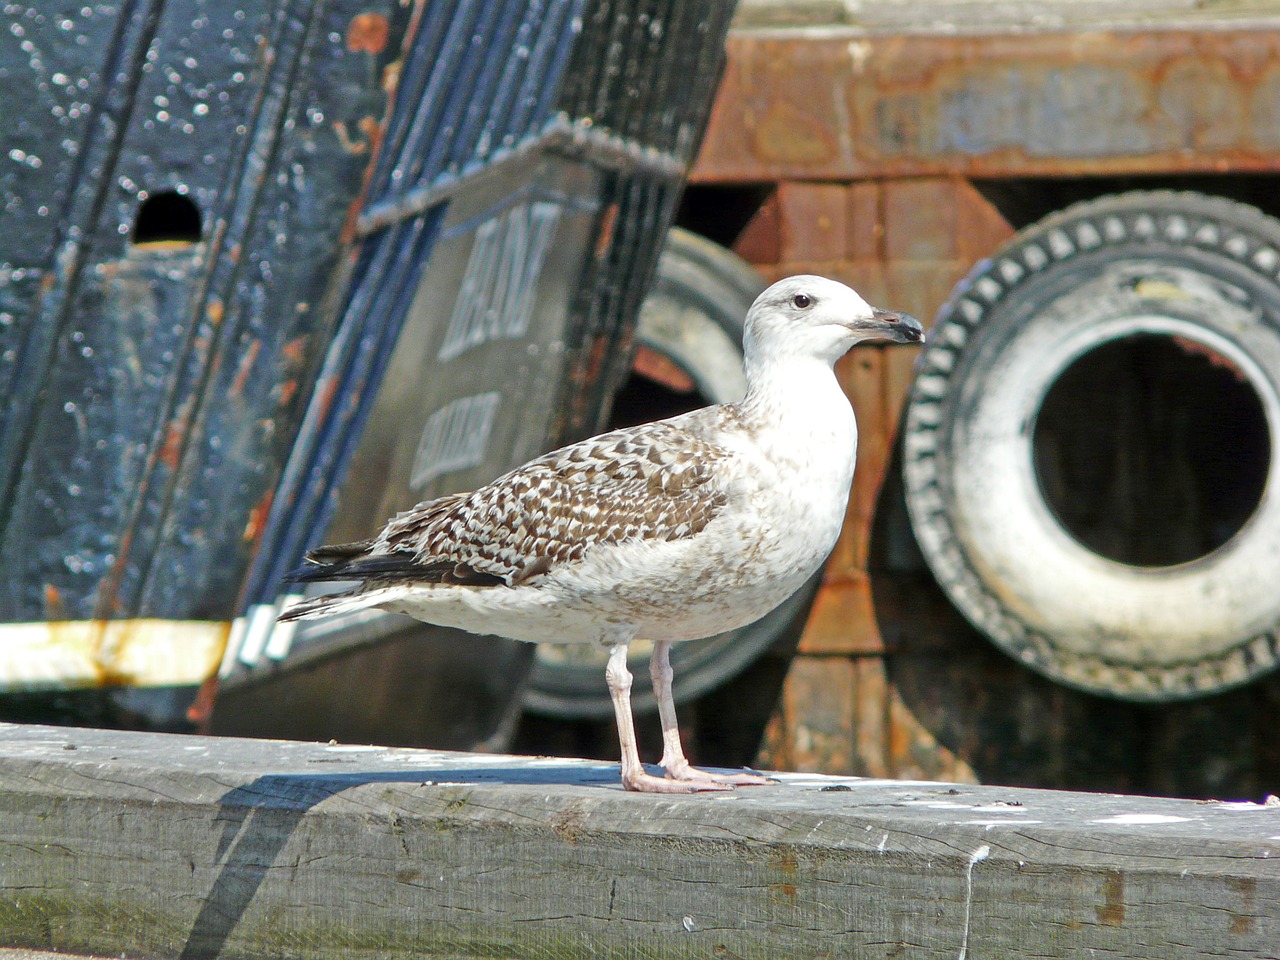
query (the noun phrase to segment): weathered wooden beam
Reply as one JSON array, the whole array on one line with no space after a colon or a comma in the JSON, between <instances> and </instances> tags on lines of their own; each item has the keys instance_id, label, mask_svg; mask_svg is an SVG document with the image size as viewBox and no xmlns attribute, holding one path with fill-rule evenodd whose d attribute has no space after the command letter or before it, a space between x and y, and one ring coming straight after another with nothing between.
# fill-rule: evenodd
<instances>
[{"instance_id":1,"label":"weathered wooden beam","mask_svg":"<svg viewBox=\"0 0 1280 960\"><path fill-rule=\"evenodd\" d=\"M718 795L663 797L623 793L614 765L584 761L0 725L0 944L141 957L656 957L1081 957L1275 957L1280 949L1280 806L1185 801L930 783L783 775L781 784Z\"/></svg>"}]
</instances>

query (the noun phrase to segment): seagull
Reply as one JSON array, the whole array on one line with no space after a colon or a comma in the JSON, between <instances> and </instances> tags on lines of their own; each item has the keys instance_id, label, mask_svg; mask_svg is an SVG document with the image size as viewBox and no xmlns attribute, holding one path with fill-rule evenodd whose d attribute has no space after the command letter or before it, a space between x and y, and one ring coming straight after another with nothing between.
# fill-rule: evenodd
<instances>
[{"instance_id":1,"label":"seagull","mask_svg":"<svg viewBox=\"0 0 1280 960\"><path fill-rule=\"evenodd\" d=\"M745 316L744 363L748 388L744 399L594 436L541 456L473 491L436 498L397 515L373 539L315 549L292 581L358 581L353 589L303 600L282 611L283 622L374 607L476 634L494 634L532 643L590 643L609 652L605 678L613 702L621 752L621 781L627 790L666 793L714 791L770 782L754 773L712 773L690 766L681 745L672 693L671 644L736 629L759 619L796 591L825 562L842 528L854 469L857 437L855 415L833 372L834 362L860 341L924 342L920 321L904 313L875 309L843 283L816 276L793 276L770 285ZM650 668L663 734L662 777L647 772L639 757L631 709L627 646L638 636L654 641Z\"/></svg>"}]
</instances>

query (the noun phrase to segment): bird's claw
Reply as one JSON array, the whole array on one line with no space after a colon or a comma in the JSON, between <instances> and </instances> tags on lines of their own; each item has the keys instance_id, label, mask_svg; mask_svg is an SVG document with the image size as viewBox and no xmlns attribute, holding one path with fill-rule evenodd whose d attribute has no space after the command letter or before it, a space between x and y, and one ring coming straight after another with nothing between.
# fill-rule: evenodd
<instances>
[{"instance_id":1,"label":"bird's claw","mask_svg":"<svg viewBox=\"0 0 1280 960\"><path fill-rule=\"evenodd\" d=\"M716 784L730 787L766 785L775 781L760 775L743 771L729 774L714 773L693 767L687 761L664 764L667 778L680 782L691 783L695 782Z\"/></svg>"},{"instance_id":2,"label":"bird's claw","mask_svg":"<svg viewBox=\"0 0 1280 960\"><path fill-rule=\"evenodd\" d=\"M627 790L640 792L674 794L686 794L700 792L725 792L734 789L733 785L702 778L676 779L651 775L645 772L623 776L623 785Z\"/></svg>"}]
</instances>

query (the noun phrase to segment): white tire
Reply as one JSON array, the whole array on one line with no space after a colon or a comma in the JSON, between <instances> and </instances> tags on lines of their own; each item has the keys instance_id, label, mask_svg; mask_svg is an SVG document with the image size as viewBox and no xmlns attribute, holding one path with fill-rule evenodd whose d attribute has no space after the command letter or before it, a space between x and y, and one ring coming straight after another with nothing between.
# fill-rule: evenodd
<instances>
[{"instance_id":1,"label":"white tire","mask_svg":"<svg viewBox=\"0 0 1280 960\"><path fill-rule=\"evenodd\" d=\"M1273 455L1280 435L1280 222L1239 203L1192 193L1137 192L1100 198L1062 211L1020 233L961 283L942 310L913 387L903 434L905 489L914 532L933 572L959 610L998 645L1025 664L1073 687L1129 699L1170 701L1235 687L1275 667L1280 656L1280 460ZM1257 479L1222 540L1203 553L1147 565L1115 559L1065 524L1038 470L1037 424L1052 390L1082 359L1110 345L1164 341L1230 372L1249 396L1243 406L1260 423L1261 441L1239 452L1241 467ZM1103 414L1088 421L1102 448L1113 422ZM1172 510L1164 524L1194 524L1195 518ZM1091 386L1104 397L1124 384L1099 382Z\"/></svg>"}]
</instances>

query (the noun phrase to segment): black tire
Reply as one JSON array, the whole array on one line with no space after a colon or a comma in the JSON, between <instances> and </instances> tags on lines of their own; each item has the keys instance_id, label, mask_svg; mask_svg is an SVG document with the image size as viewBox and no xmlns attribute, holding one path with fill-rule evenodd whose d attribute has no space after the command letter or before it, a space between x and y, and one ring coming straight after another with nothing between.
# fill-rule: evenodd
<instances>
[{"instance_id":1,"label":"black tire","mask_svg":"<svg viewBox=\"0 0 1280 960\"><path fill-rule=\"evenodd\" d=\"M1247 205L1194 193L1138 192L1109 196L1061 211L1023 231L961 282L941 312L910 397L903 438L905 488L914 531L932 571L960 611L999 646L1031 668L1079 689L1133 700L1171 700L1212 693L1244 683L1276 666L1280 656L1280 473L1274 453L1280 433L1280 222Z\"/></svg>"},{"instance_id":2,"label":"black tire","mask_svg":"<svg viewBox=\"0 0 1280 960\"><path fill-rule=\"evenodd\" d=\"M614 428L630 421L670 415L703 405L740 399L746 386L742 368L742 325L747 309L766 285L753 267L726 249L685 230L676 227L670 232L651 290L641 310L636 333L637 344L673 362L694 386L687 396L655 402L652 394L662 389L636 375L615 409ZM675 675L673 694L678 703L687 701L730 680L791 631L795 622L806 616L819 583L817 577L760 620L738 630L673 646L671 658ZM533 713L565 719L603 718L613 714L604 679L605 655L583 646L540 645L526 693L525 707ZM629 667L638 678L647 678L648 643L633 643ZM643 711L657 708L648 684L641 679L633 686L633 709ZM625 402L636 406L630 412L620 408Z\"/></svg>"}]
</instances>

